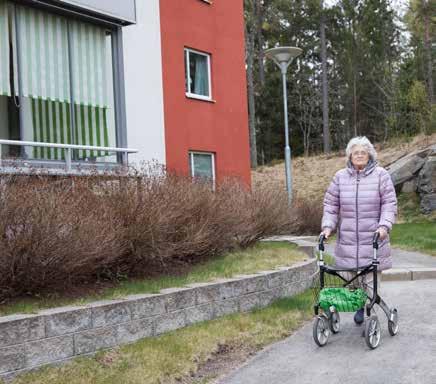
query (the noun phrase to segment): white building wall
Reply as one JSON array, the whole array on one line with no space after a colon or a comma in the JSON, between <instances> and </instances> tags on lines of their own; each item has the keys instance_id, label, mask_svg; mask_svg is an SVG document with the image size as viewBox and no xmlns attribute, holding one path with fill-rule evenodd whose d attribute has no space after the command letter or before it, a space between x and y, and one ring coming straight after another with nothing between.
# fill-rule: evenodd
<instances>
[{"instance_id":1,"label":"white building wall","mask_svg":"<svg viewBox=\"0 0 436 384\"><path fill-rule=\"evenodd\" d=\"M143 161L155 160L163 164L165 163L165 147L164 124L162 68L160 23L159 0L136 0L137 24L123 28L126 106L127 124L127 144L129 148L139 149L138 155L129 155L129 162L138 164Z\"/></svg>"}]
</instances>

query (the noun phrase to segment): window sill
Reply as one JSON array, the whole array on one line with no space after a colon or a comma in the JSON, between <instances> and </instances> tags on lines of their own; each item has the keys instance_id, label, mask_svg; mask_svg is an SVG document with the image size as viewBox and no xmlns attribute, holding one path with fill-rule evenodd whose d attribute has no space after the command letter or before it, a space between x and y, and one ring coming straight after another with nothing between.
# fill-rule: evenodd
<instances>
[{"instance_id":1,"label":"window sill","mask_svg":"<svg viewBox=\"0 0 436 384\"><path fill-rule=\"evenodd\" d=\"M193 94L185 93L186 98L191 99L193 99L206 102L212 103L216 103L216 100L209 98L204 97Z\"/></svg>"}]
</instances>

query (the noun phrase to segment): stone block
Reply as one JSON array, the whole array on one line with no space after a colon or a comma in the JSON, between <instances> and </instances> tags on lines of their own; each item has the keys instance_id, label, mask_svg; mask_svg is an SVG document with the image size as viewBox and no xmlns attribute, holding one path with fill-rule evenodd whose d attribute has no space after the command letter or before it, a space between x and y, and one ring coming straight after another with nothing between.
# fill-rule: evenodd
<instances>
[{"instance_id":1,"label":"stone block","mask_svg":"<svg viewBox=\"0 0 436 384\"><path fill-rule=\"evenodd\" d=\"M278 271L273 272L268 275L267 278L268 284L268 288L271 289L281 285L285 284L286 281L288 277L288 271L286 267L285 269Z\"/></svg>"},{"instance_id":2,"label":"stone block","mask_svg":"<svg viewBox=\"0 0 436 384\"><path fill-rule=\"evenodd\" d=\"M208 304L199 305L195 307L188 308L185 310L186 314L186 325L194 324L195 323L210 320L214 318L214 308L212 303L206 303Z\"/></svg>"},{"instance_id":3,"label":"stone block","mask_svg":"<svg viewBox=\"0 0 436 384\"><path fill-rule=\"evenodd\" d=\"M388 269L390 270L383 271L382 274L382 281L405 281L412 280L412 274L410 270L406 269Z\"/></svg>"},{"instance_id":4,"label":"stone block","mask_svg":"<svg viewBox=\"0 0 436 384\"><path fill-rule=\"evenodd\" d=\"M128 323L120 324L116 326L117 330L116 339L117 337L117 344L124 344L136 341L143 338L148 337L153 335L153 319L150 318L140 319L141 320L132 321Z\"/></svg>"},{"instance_id":5,"label":"stone block","mask_svg":"<svg viewBox=\"0 0 436 384\"><path fill-rule=\"evenodd\" d=\"M238 299L234 299L230 298L225 300L218 301L214 303L214 311L215 317L219 317L235 313L239 311L239 303Z\"/></svg>"},{"instance_id":6,"label":"stone block","mask_svg":"<svg viewBox=\"0 0 436 384\"><path fill-rule=\"evenodd\" d=\"M159 316L154 319L155 329L155 334L157 335L177 329L184 327L186 324L186 315L184 310L172 312Z\"/></svg>"},{"instance_id":7,"label":"stone block","mask_svg":"<svg viewBox=\"0 0 436 384\"><path fill-rule=\"evenodd\" d=\"M99 350L116 346L118 342L118 330L116 326L107 327L89 330L74 334L74 351L75 355L84 354L94 352Z\"/></svg>"},{"instance_id":8,"label":"stone block","mask_svg":"<svg viewBox=\"0 0 436 384\"><path fill-rule=\"evenodd\" d=\"M416 268L411 271L412 275L412 280L432 279L436 279L436 268L424 268L416 269Z\"/></svg>"},{"instance_id":9,"label":"stone block","mask_svg":"<svg viewBox=\"0 0 436 384\"><path fill-rule=\"evenodd\" d=\"M0 374L20 369L25 368L26 364L26 359L25 355L24 344L15 346L0 348Z\"/></svg>"},{"instance_id":10,"label":"stone block","mask_svg":"<svg viewBox=\"0 0 436 384\"><path fill-rule=\"evenodd\" d=\"M65 336L49 338L31 342L25 343L26 363L27 367L31 367L56 361L66 359L74 355L74 346L73 335L67 335Z\"/></svg>"},{"instance_id":11,"label":"stone block","mask_svg":"<svg viewBox=\"0 0 436 384\"><path fill-rule=\"evenodd\" d=\"M195 306L196 302L196 290L191 288L170 288L168 289L161 290L161 294L165 295L166 305L167 312L172 312L181 309L189 307Z\"/></svg>"},{"instance_id":12,"label":"stone block","mask_svg":"<svg viewBox=\"0 0 436 384\"><path fill-rule=\"evenodd\" d=\"M52 337L84 330L92 328L92 310L89 308L59 308L57 309L53 309L41 311L41 314L45 315L46 333L46 337Z\"/></svg>"},{"instance_id":13,"label":"stone block","mask_svg":"<svg viewBox=\"0 0 436 384\"><path fill-rule=\"evenodd\" d=\"M246 312L251 310L260 306L260 302L259 297L257 293L252 293L254 294L250 294L240 297L239 300L239 307L241 312Z\"/></svg>"},{"instance_id":14,"label":"stone block","mask_svg":"<svg viewBox=\"0 0 436 384\"><path fill-rule=\"evenodd\" d=\"M127 322L131 320L131 310L128 303L125 301L114 301L110 300L93 305L92 310L92 322L93 328L100 327Z\"/></svg>"},{"instance_id":15,"label":"stone block","mask_svg":"<svg viewBox=\"0 0 436 384\"><path fill-rule=\"evenodd\" d=\"M242 290L241 294L246 294L256 292L263 291L268 288L268 280L266 276L262 274L254 274L250 275L240 275L235 277L240 279L240 286Z\"/></svg>"},{"instance_id":16,"label":"stone block","mask_svg":"<svg viewBox=\"0 0 436 384\"><path fill-rule=\"evenodd\" d=\"M44 319L42 316L28 315L11 315L11 316L0 317L0 347L5 347L11 345L22 343L26 341L39 339L45 337Z\"/></svg>"},{"instance_id":17,"label":"stone block","mask_svg":"<svg viewBox=\"0 0 436 384\"><path fill-rule=\"evenodd\" d=\"M164 314L166 311L165 305L166 301L165 296L163 295L143 294L145 295L135 295L127 297L128 300L132 318L134 320L147 317L151 317L157 315Z\"/></svg>"},{"instance_id":18,"label":"stone block","mask_svg":"<svg viewBox=\"0 0 436 384\"><path fill-rule=\"evenodd\" d=\"M268 306L276 300L276 298L273 291L272 290L268 290L266 291L265 291L258 293L259 305L260 307L264 307Z\"/></svg>"},{"instance_id":19,"label":"stone block","mask_svg":"<svg viewBox=\"0 0 436 384\"><path fill-rule=\"evenodd\" d=\"M220 284L220 299L223 300L243 295L245 291L245 289L243 281L238 279L222 279L217 282Z\"/></svg>"},{"instance_id":20,"label":"stone block","mask_svg":"<svg viewBox=\"0 0 436 384\"><path fill-rule=\"evenodd\" d=\"M221 300L222 298L220 285L216 283L210 283L206 284L193 284L189 286L193 288L197 291L196 292L197 304L203 304L211 302L215 302Z\"/></svg>"}]
</instances>

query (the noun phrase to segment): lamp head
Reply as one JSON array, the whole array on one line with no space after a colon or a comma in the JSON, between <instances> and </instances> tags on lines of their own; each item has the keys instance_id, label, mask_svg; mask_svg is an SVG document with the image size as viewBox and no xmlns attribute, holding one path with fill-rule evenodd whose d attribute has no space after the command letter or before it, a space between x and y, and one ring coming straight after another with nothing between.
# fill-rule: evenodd
<instances>
[{"instance_id":1,"label":"lamp head","mask_svg":"<svg viewBox=\"0 0 436 384\"><path fill-rule=\"evenodd\" d=\"M271 59L281 68L284 66L288 67L292 60L298 56L302 53L302 49L297 47L290 47L286 46L284 47L278 47L269 49L264 52L266 57Z\"/></svg>"}]
</instances>

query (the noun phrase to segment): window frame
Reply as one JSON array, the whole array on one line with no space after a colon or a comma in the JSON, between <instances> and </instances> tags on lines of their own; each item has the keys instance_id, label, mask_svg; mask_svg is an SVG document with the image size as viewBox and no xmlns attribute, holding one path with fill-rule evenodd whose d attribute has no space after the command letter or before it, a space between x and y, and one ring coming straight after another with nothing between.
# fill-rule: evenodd
<instances>
[{"instance_id":1,"label":"window frame","mask_svg":"<svg viewBox=\"0 0 436 384\"><path fill-rule=\"evenodd\" d=\"M186 71L185 72L185 93L186 97L208 101L213 101L212 96L212 87L211 64L211 54L209 53L199 51L191 48L185 47L184 50ZM192 53L207 57L208 78L208 82L209 94L208 96L201 95L190 92L190 85L187 80L190 79L190 67L189 54Z\"/></svg>"},{"instance_id":2,"label":"window frame","mask_svg":"<svg viewBox=\"0 0 436 384\"><path fill-rule=\"evenodd\" d=\"M62 8L50 6L46 7L35 4L24 4L26 6L40 11L46 13L58 15L65 18L68 25L67 40L68 38L68 60L70 60L70 48L71 44L70 37L70 22L75 19L85 23L93 24L104 28L111 37L111 69L113 101L115 138L115 147L127 147L127 130L126 107L124 70L123 30L122 26L114 23L109 23L102 19L95 17L89 17L85 14L75 12L71 12ZM13 16L15 20L15 28L11 38L16 40L12 44L17 44L17 36L19 36L18 24L18 19L16 19L16 8L13 3ZM54 164L58 161L49 159L20 159L32 164L38 164L49 163ZM107 166L113 164L118 164L122 163L124 154L116 152L116 163L106 162L98 162L92 164ZM21 66L20 54L17 54L16 68L18 81L18 84L21 78L20 73ZM76 122L71 120L71 135L70 139L75 144L76 138L74 135ZM76 159L73 155L74 164L87 163L87 160ZM69 62L68 66L70 74L74 72L73 66L74 62ZM22 101L20 86L18 86L18 98ZM22 130L21 125L24 119L20 117L20 134ZM74 113L71 109L70 113L73 119ZM19 45L15 48L19 52ZM74 101L69 101L72 106ZM23 142L23 137L19 139ZM71 83L71 75L69 80Z\"/></svg>"},{"instance_id":3,"label":"window frame","mask_svg":"<svg viewBox=\"0 0 436 384\"><path fill-rule=\"evenodd\" d=\"M210 155L212 160L211 162L212 166L212 186L213 190L215 190L216 180L216 173L215 166L216 168L215 156L216 156L215 152L201 151L190 150L188 153L189 156L190 172L192 179L195 179L194 156L197 155Z\"/></svg>"}]
</instances>

